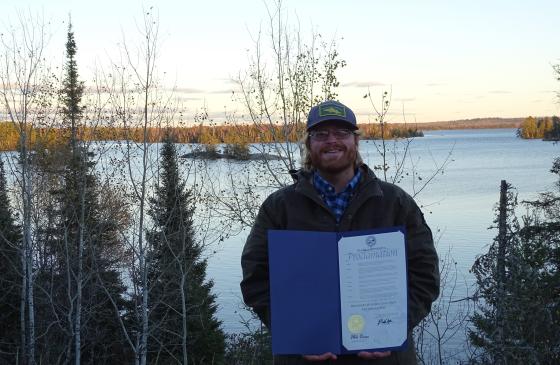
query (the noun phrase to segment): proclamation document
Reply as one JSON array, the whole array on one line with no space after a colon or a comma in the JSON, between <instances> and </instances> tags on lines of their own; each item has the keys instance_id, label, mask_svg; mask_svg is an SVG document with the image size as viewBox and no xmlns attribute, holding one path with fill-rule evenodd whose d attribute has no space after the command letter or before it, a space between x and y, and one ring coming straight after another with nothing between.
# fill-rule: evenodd
<instances>
[{"instance_id":1,"label":"proclamation document","mask_svg":"<svg viewBox=\"0 0 560 365\"><path fill-rule=\"evenodd\" d=\"M347 237L341 238L338 243L340 288L342 343L346 350L381 349L401 347L407 338L407 281L405 243L405 234L399 230L390 232Z\"/></svg>"}]
</instances>

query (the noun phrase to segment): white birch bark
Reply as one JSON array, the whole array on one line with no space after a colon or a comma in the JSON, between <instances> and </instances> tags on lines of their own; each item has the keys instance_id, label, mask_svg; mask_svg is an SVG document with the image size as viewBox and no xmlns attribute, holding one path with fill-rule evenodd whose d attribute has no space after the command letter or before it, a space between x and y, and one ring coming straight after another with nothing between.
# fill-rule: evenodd
<instances>
[{"instance_id":1,"label":"white birch bark","mask_svg":"<svg viewBox=\"0 0 560 365\"><path fill-rule=\"evenodd\" d=\"M34 288L34 257L32 217L32 202L33 188L29 155L30 133L40 113L44 112L44 107L39 102L44 96L41 91L41 85L44 75L44 53L47 39L45 27L45 23L42 18L20 13L16 24L6 26L5 32L0 32L0 80L1 84L0 99L11 121L18 131L20 139L19 154L19 174L15 177L19 186L23 220L22 224L23 234L23 241L19 251L21 256L22 272L22 281L20 319L22 330L21 340L24 347L24 357L26 364L31 365L35 363L35 327Z\"/></svg>"},{"instance_id":2,"label":"white birch bark","mask_svg":"<svg viewBox=\"0 0 560 365\"><path fill-rule=\"evenodd\" d=\"M146 365L149 334L150 329L148 312L149 306L149 293L146 257L147 251L145 240L145 226L146 204L149 176L149 170L151 165L148 136L148 128L153 127L159 119L159 111L155 110L155 94L156 86L154 80L155 75L156 53L158 38L158 24L150 9L144 15L144 24L140 28L142 40L136 49L132 49L125 39L123 41L124 63L114 69L114 75L106 77L106 81L109 86L105 89L110 90L109 99L124 130L132 130L138 127L143 133L140 145L136 145L134 141L126 140L125 158L128 172L128 177L134 198L138 207L138 220L135 229L136 240L132 243L132 251L135 256L132 271L138 275L138 287L136 293L140 299L139 312L137 316L139 327L134 343L124 323L120 322L128 342L135 354L135 365ZM137 147L141 152L141 163L139 171L135 171L132 162L131 151ZM129 101L129 95L139 88L138 99L132 97ZM130 85L131 76L136 85ZM134 121L135 115L139 118ZM131 75L126 73L131 70ZM139 100L139 104L134 101Z\"/></svg>"}]
</instances>

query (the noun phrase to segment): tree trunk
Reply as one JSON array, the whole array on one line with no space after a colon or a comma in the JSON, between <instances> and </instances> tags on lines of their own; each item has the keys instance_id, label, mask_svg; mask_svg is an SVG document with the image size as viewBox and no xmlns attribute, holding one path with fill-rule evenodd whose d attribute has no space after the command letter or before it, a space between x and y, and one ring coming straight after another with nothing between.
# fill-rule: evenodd
<instances>
[{"instance_id":1,"label":"tree trunk","mask_svg":"<svg viewBox=\"0 0 560 365\"><path fill-rule=\"evenodd\" d=\"M148 296L149 292L147 274L147 269L145 253L145 248L143 239L144 229L144 217L146 188L148 148L147 141L148 113L149 83L151 68L147 66L146 77L144 107L143 114L144 118L143 133L143 155L142 174L141 191L140 204L139 240L139 247L142 293L142 304L141 308L142 324L142 328L140 348L140 365L146 365L147 357L147 342L149 326L148 323ZM151 58L148 56L148 66Z\"/></svg>"},{"instance_id":2,"label":"tree trunk","mask_svg":"<svg viewBox=\"0 0 560 365\"><path fill-rule=\"evenodd\" d=\"M21 288L20 311L20 342L21 340L20 348L22 349L24 362L26 361L27 357L27 345L26 336L27 332L26 328L26 305L27 283L27 267L25 257L25 249L23 246L20 253L22 272L21 282L22 284Z\"/></svg>"},{"instance_id":3,"label":"tree trunk","mask_svg":"<svg viewBox=\"0 0 560 365\"><path fill-rule=\"evenodd\" d=\"M23 210L23 237L21 247L22 278L20 318L22 334L21 336L24 362L28 365L35 365L35 314L33 289L34 285L34 249L32 239L32 188L29 155L28 151L33 120L38 120L38 115L48 115L47 106L41 104L42 92L39 87L41 77L47 75L43 67L46 36L45 24L40 17L28 16L22 13L19 17L15 27L7 27L0 38L2 53L0 60L0 94L4 109L8 112L9 118L18 131L19 135L19 160L21 168L20 192Z\"/></svg>"},{"instance_id":4,"label":"tree trunk","mask_svg":"<svg viewBox=\"0 0 560 365\"><path fill-rule=\"evenodd\" d=\"M185 285L186 279L187 274L183 272L181 278L180 286L181 296L182 323L182 343L183 361L183 365L188 365L187 346L187 335L188 331L187 324L187 307L186 305L187 297ZM177 263L180 267L183 264L179 262Z\"/></svg>"},{"instance_id":5,"label":"tree trunk","mask_svg":"<svg viewBox=\"0 0 560 365\"><path fill-rule=\"evenodd\" d=\"M505 282L505 259L507 239L507 195L508 187L506 181L502 179L501 183L499 208L498 235L498 246L497 269L497 282L498 286L497 290L496 313L496 324L498 351L498 355L495 360L497 364L503 364L503 359L502 354L504 350L504 330L503 326L504 316L504 310L502 300L505 294L504 286Z\"/></svg>"},{"instance_id":6,"label":"tree trunk","mask_svg":"<svg viewBox=\"0 0 560 365\"><path fill-rule=\"evenodd\" d=\"M77 256L76 293L76 305L74 329L75 342L74 345L75 365L79 365L81 361L81 325L82 303L83 270L84 233L85 221L85 196L86 192L85 175L85 171L79 170L81 181L79 185L80 203L80 209L79 228ZM85 168L85 161L80 161L80 169ZM80 160L82 160L81 151L80 152Z\"/></svg>"},{"instance_id":7,"label":"tree trunk","mask_svg":"<svg viewBox=\"0 0 560 365\"><path fill-rule=\"evenodd\" d=\"M23 209L23 232L24 260L25 305L27 314L26 329L26 349L25 353L26 357L26 364L33 365L35 358L35 337L34 333L35 329L34 312L33 283L33 249L31 239L31 183L29 175L29 165L27 149L28 138L25 123L21 131L20 140L21 146L20 154L22 173L22 187ZM24 121L26 117L26 111L24 108Z\"/></svg>"}]
</instances>

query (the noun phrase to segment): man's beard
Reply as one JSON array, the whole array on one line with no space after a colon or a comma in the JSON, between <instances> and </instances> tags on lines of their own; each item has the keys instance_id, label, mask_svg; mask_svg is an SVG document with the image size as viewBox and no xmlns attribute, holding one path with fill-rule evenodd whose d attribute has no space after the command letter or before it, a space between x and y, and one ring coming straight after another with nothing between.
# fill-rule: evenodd
<instances>
[{"instance_id":1,"label":"man's beard","mask_svg":"<svg viewBox=\"0 0 560 365\"><path fill-rule=\"evenodd\" d=\"M318 151L311 151L311 159L314 167L318 170L330 174L336 174L351 168L353 169L356 160L357 152L357 147L351 148L343 144L336 143L328 146L325 146ZM328 151L332 151L335 150L342 155L339 157L329 158Z\"/></svg>"}]
</instances>

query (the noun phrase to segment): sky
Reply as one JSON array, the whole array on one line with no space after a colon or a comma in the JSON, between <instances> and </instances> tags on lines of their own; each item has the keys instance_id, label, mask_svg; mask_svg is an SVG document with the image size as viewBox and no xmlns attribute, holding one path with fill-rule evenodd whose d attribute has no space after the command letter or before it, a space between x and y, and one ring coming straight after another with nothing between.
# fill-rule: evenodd
<instances>
[{"instance_id":1,"label":"sky","mask_svg":"<svg viewBox=\"0 0 560 365\"><path fill-rule=\"evenodd\" d=\"M290 26L298 29L303 38L313 32L321 34L326 41L336 40L340 56L348 64L339 71L339 100L355 111L359 122L372 121L374 112L369 100L362 98L369 90L377 107L383 91L391 91L390 121L415 123L489 117L513 117L542 116L560 114L558 94L560 87L551 66L560 62L560 29L557 25L557 17L560 12L560 1L534 0L405 1L351 0L283 0L283 7ZM0 2L1 28L15 21L18 12L42 13L51 23L52 38L49 44L53 62L62 64L68 17L71 13L78 50L78 64L82 78L88 83L93 77L96 68L113 60L122 40L138 39L143 10L153 9L159 20L159 38L162 42L157 65L167 85L177 87L177 96L183 100L188 112L194 114L206 106L212 118L219 120L226 112L244 113L243 107L231 98L236 85L231 81L248 68L248 57L254 50L254 39L261 28L266 35L267 5L273 7L272 1L254 0L160 0L152 3L135 0L4 0Z\"/></svg>"}]
</instances>

